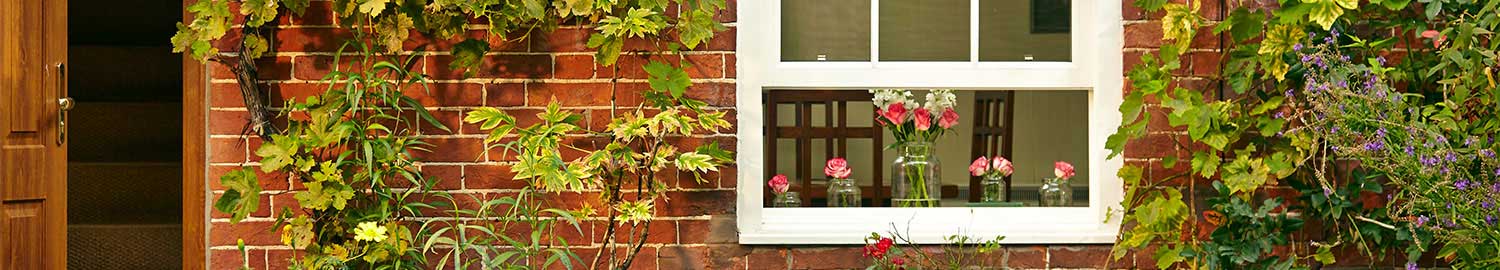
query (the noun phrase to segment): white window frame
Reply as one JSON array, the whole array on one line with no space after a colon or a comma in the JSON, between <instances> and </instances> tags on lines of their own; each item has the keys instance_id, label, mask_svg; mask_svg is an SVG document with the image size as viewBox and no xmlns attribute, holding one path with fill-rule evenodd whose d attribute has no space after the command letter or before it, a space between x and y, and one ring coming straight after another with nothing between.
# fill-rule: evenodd
<instances>
[{"instance_id":1,"label":"white window frame","mask_svg":"<svg viewBox=\"0 0 1500 270\"><path fill-rule=\"evenodd\" d=\"M931 244L944 243L944 236L959 234L981 237L1006 236L1004 243L1112 243L1119 229L1118 218L1106 219L1110 209L1116 209L1123 196L1122 181L1114 174L1124 164L1121 159L1106 159L1105 139L1122 121L1117 109L1123 98L1123 28L1121 1L1072 0L1071 28L1072 62L978 62L978 0L970 0L971 54L969 62L898 62L878 61L878 0L871 0L872 52L871 62L782 62L780 51L780 1L812 1L816 0L738 0L737 71L736 109L738 113L737 146L737 222L740 244L861 244L871 232L888 232L894 226L917 243ZM817 89L921 88L943 88L981 90L1090 90L1089 157L1089 186L1089 207L1051 208L1032 207L1010 208L767 208L763 206L765 182L763 90L772 89Z\"/></svg>"}]
</instances>

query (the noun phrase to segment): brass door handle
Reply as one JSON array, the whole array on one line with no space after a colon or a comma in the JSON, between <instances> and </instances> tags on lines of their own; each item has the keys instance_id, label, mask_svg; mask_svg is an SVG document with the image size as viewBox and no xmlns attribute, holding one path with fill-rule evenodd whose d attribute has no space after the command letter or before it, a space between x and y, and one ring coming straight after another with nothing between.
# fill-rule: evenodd
<instances>
[{"instance_id":1,"label":"brass door handle","mask_svg":"<svg viewBox=\"0 0 1500 270\"><path fill-rule=\"evenodd\" d=\"M66 78L65 65L62 63L57 63L55 66L57 74L57 81L56 90L58 98L57 103L58 107L57 126L58 133L57 144L62 145L66 142L67 134L67 112L73 108L75 104L74 100L70 97L66 97Z\"/></svg>"}]
</instances>

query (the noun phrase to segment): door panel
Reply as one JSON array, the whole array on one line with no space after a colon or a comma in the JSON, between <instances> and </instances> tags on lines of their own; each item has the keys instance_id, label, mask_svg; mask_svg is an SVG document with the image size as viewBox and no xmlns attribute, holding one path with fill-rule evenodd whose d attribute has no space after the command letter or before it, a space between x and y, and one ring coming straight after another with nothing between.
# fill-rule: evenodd
<instances>
[{"instance_id":1,"label":"door panel","mask_svg":"<svg viewBox=\"0 0 1500 270\"><path fill-rule=\"evenodd\" d=\"M66 144L58 135L63 129L57 100L66 96L65 73L67 35L66 14L66 0L0 0L0 269L64 269L66 241Z\"/></svg>"}]
</instances>

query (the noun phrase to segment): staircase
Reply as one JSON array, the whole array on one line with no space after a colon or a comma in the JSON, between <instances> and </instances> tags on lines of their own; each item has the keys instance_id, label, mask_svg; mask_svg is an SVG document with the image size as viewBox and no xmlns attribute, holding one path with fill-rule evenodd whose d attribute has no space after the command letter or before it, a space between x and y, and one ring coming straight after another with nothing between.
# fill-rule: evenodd
<instances>
[{"instance_id":1,"label":"staircase","mask_svg":"<svg viewBox=\"0 0 1500 270\"><path fill-rule=\"evenodd\" d=\"M182 154L180 84L180 57L170 54L169 48L160 46L70 45L70 94L79 102L70 113L68 162L68 269L181 269Z\"/></svg>"}]
</instances>

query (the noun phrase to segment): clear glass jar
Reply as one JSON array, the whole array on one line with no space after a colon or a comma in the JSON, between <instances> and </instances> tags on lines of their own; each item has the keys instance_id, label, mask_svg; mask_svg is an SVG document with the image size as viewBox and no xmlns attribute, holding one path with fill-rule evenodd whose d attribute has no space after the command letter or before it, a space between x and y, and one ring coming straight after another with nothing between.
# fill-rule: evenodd
<instances>
[{"instance_id":1,"label":"clear glass jar","mask_svg":"<svg viewBox=\"0 0 1500 270\"><path fill-rule=\"evenodd\" d=\"M982 196L980 200L982 202L1003 202L1007 201L1008 192L1004 177L997 174L986 174L981 180L981 186L983 190Z\"/></svg>"},{"instance_id":2,"label":"clear glass jar","mask_svg":"<svg viewBox=\"0 0 1500 270\"><path fill-rule=\"evenodd\" d=\"M853 180L849 179L830 179L827 192L827 207L861 207L861 192L859 187L855 185Z\"/></svg>"},{"instance_id":3,"label":"clear glass jar","mask_svg":"<svg viewBox=\"0 0 1500 270\"><path fill-rule=\"evenodd\" d=\"M940 164L935 153L934 143L928 142L907 142L898 146L898 155L893 163L892 170L893 184L892 202L895 207L938 207L940 196Z\"/></svg>"},{"instance_id":4,"label":"clear glass jar","mask_svg":"<svg viewBox=\"0 0 1500 270\"><path fill-rule=\"evenodd\" d=\"M1068 179L1058 178L1048 178L1043 180L1043 185L1039 188L1040 202L1041 206L1046 207L1062 207L1071 205L1073 200L1072 193L1072 188L1069 183Z\"/></svg>"},{"instance_id":5,"label":"clear glass jar","mask_svg":"<svg viewBox=\"0 0 1500 270\"><path fill-rule=\"evenodd\" d=\"M780 194L775 197L772 202L772 206L780 208L783 207L802 207L802 201L798 193L794 191L789 191Z\"/></svg>"}]
</instances>

